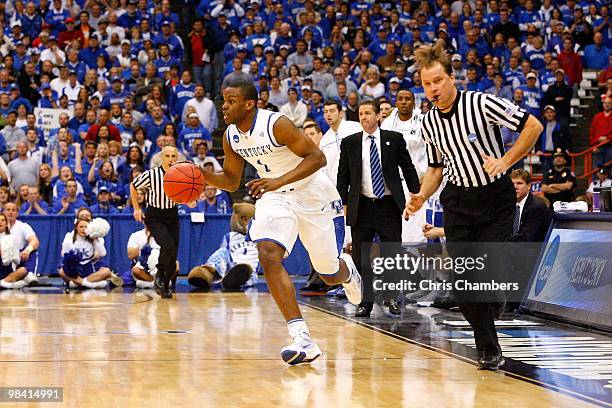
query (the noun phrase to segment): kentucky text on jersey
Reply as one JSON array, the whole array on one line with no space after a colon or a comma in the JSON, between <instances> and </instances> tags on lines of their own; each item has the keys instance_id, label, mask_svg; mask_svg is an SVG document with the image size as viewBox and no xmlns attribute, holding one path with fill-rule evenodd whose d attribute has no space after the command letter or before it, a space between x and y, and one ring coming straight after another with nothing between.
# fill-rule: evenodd
<instances>
[{"instance_id":1,"label":"kentucky text on jersey","mask_svg":"<svg viewBox=\"0 0 612 408\"><path fill-rule=\"evenodd\" d=\"M236 153L243 157L255 157L259 156L266 155L273 152L272 147L269 143L267 145L248 148L239 148L235 149Z\"/></svg>"}]
</instances>

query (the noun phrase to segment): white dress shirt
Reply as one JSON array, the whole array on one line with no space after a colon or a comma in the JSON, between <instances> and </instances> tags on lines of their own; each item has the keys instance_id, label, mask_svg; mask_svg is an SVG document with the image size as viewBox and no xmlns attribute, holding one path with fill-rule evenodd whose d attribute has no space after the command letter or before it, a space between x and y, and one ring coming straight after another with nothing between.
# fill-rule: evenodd
<instances>
[{"instance_id":1,"label":"white dress shirt","mask_svg":"<svg viewBox=\"0 0 612 408\"><path fill-rule=\"evenodd\" d=\"M527 199L529 197L529 193L527 194L526 194L524 198L516 204L519 206L519 220L521 219L523 210ZM519 226L520 228L520 224L519 222Z\"/></svg>"},{"instance_id":2,"label":"white dress shirt","mask_svg":"<svg viewBox=\"0 0 612 408\"><path fill-rule=\"evenodd\" d=\"M350 135L364 131L358 122L342 120L336 132L330 128L323 136L319 144L321 151L325 154L327 163L323 170L329 177L335 186L337 183L337 174L339 165L340 149L341 140Z\"/></svg>"},{"instance_id":3,"label":"white dress shirt","mask_svg":"<svg viewBox=\"0 0 612 408\"><path fill-rule=\"evenodd\" d=\"M377 198L373 191L373 186L371 174L370 157L370 148L372 140L368 137L371 136L364 130L362 134L362 177L361 194L369 198L377 199ZM380 129L378 127L372 134L378 150L378 157L380 162L381 170L382 172L381 143ZM390 195L391 193L386 184L383 176L383 180L385 187L385 195Z\"/></svg>"}]
</instances>

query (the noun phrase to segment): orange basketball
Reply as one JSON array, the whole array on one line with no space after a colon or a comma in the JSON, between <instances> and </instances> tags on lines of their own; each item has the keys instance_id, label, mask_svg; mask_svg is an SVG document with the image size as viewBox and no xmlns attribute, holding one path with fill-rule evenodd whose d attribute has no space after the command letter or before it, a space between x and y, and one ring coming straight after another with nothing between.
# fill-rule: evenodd
<instances>
[{"instance_id":1,"label":"orange basketball","mask_svg":"<svg viewBox=\"0 0 612 408\"><path fill-rule=\"evenodd\" d=\"M204 179L198 167L192 163L186 162L179 162L170 167L164 176L163 184L166 195L173 201L180 204L187 204L196 201L202 192L204 187Z\"/></svg>"}]
</instances>

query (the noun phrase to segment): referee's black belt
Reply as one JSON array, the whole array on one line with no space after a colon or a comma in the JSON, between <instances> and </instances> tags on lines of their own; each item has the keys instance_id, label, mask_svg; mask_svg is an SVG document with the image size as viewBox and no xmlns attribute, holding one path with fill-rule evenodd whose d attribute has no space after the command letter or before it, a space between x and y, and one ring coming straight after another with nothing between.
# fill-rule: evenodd
<instances>
[{"instance_id":1,"label":"referee's black belt","mask_svg":"<svg viewBox=\"0 0 612 408\"><path fill-rule=\"evenodd\" d=\"M449 181L446 186L456 191L471 192L479 192L484 193L491 190L498 188L501 184L506 183L510 180L508 175L503 175L502 177L484 186L472 187L459 186L455 185L450 182Z\"/></svg>"},{"instance_id":2,"label":"referee's black belt","mask_svg":"<svg viewBox=\"0 0 612 408\"><path fill-rule=\"evenodd\" d=\"M146 210L145 208L145 213L153 214L158 215L169 215L178 214L178 207L174 207L166 209L163 209L151 206L147 206Z\"/></svg>"}]
</instances>

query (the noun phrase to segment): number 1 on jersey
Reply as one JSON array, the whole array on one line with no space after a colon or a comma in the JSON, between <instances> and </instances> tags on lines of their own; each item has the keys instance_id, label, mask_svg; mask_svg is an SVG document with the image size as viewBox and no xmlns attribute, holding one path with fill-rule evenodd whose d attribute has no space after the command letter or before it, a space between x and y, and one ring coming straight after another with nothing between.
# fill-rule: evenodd
<instances>
[{"instance_id":1,"label":"number 1 on jersey","mask_svg":"<svg viewBox=\"0 0 612 408\"><path fill-rule=\"evenodd\" d=\"M269 173L270 171L269 166L268 168L267 164L262 163L261 160L258 159L257 161L257 165L258 163L259 165L264 167L265 171Z\"/></svg>"}]
</instances>

